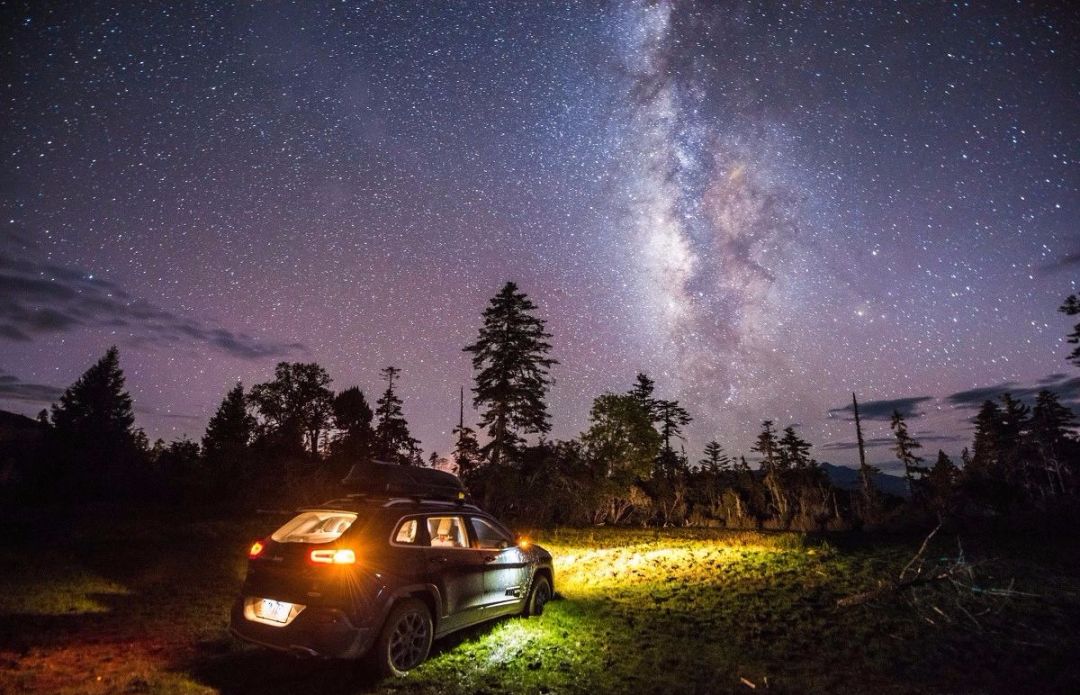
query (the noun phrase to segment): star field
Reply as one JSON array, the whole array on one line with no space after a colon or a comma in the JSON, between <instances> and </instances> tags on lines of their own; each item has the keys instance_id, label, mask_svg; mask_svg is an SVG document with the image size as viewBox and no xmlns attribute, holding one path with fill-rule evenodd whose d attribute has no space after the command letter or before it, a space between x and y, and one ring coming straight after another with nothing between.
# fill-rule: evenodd
<instances>
[{"instance_id":1,"label":"star field","mask_svg":"<svg viewBox=\"0 0 1080 695\"><path fill-rule=\"evenodd\" d=\"M1054 310L1077 287L1080 131L1080 15L1067 5L858 3L823 8L774 3L468 3L129 4L83 3L63 8L4 2L0 214L0 407L34 414L113 343L118 343L141 424L152 437L197 436L230 384L265 381L280 358L326 365L338 389L357 384L373 395L381 366L399 365L406 417L426 450L448 451L460 384L471 384L467 345L488 299L510 278L533 297L555 338L554 437L571 437L585 427L590 400L605 390L625 390L638 370L655 376L660 396L681 399L695 417L686 447L693 460L707 438L745 453L761 419L800 424L819 458L850 464L850 425L839 411L855 390L863 401L908 399L916 435L955 454L969 437L966 391L1053 383L1074 404L1080 391L1064 360L1067 321ZM871 422L870 437L887 435L886 422Z\"/></svg>"}]
</instances>

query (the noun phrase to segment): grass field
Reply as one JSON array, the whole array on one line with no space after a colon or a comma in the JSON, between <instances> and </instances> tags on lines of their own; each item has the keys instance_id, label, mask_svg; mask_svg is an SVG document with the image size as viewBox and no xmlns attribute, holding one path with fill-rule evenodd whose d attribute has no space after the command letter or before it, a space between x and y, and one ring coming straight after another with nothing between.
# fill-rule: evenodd
<instances>
[{"instance_id":1,"label":"grass field","mask_svg":"<svg viewBox=\"0 0 1080 695\"><path fill-rule=\"evenodd\" d=\"M1076 651L1080 617L1080 564L1074 539L1061 542L964 538L967 557L979 563L971 592L940 584L849 608L836 608L836 599L867 589L898 572L916 550L920 538L868 541L855 536L816 539L795 535L692 530L565 529L532 534L556 556L556 587L560 596L540 618L502 620L440 641L430 661L404 679L380 682L354 664L295 659L234 643L225 632L228 607L242 579L247 541L265 533L274 521L170 523L114 519L47 535L22 524L0 551L0 692L355 693L633 692L637 693L786 692L1080 692ZM929 556L956 555L956 535L941 534ZM1011 588L1005 597L984 593L993 588Z\"/></svg>"}]
</instances>

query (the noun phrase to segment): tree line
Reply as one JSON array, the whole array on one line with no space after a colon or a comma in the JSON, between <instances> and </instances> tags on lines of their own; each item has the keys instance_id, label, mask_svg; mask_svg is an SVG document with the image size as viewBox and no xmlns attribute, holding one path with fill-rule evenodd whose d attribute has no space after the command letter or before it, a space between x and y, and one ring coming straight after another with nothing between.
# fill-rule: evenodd
<instances>
[{"instance_id":1,"label":"tree line","mask_svg":"<svg viewBox=\"0 0 1080 695\"><path fill-rule=\"evenodd\" d=\"M114 346L38 418L45 435L31 465L20 471L20 498L83 502L172 504L229 510L313 503L340 493L339 482L353 465L381 461L404 465L437 465L458 472L479 504L504 517L534 524L594 524L719 525L735 528L833 529L882 525L944 514L969 513L1005 514L1024 508L1041 508L1080 496L1080 446L1075 415L1049 390L1040 391L1031 407L1008 394L985 402L976 414L974 440L957 465L941 450L929 466L900 411L890 418L894 455L902 465L908 492L906 500L885 493L875 486L876 469L867 462L858 403L853 393L852 412L859 456L858 483L854 488L837 488L795 426L765 420L751 450L756 468L742 455L729 455L717 438L707 442L701 457L692 461L685 449L684 431L694 418L678 400L660 396L655 380L640 372L624 392L607 392L594 398L585 431L568 440L548 440L551 424L546 400L552 381L551 336L530 297L508 282L485 308L476 341L466 346L475 374L471 401L481 415L475 430L461 418L453 431L454 448L446 459L433 452L426 459L405 418L398 385L402 369L390 365L381 370L382 389L373 407L359 385L334 392L330 374L318 363L278 363L270 380L246 388L240 382L227 391L200 440L150 441L135 425L134 408ZM1080 302L1069 296L1060 311L1080 315ZM1080 346L1068 358L1080 367ZM1069 341L1080 342L1080 323Z\"/></svg>"}]
</instances>

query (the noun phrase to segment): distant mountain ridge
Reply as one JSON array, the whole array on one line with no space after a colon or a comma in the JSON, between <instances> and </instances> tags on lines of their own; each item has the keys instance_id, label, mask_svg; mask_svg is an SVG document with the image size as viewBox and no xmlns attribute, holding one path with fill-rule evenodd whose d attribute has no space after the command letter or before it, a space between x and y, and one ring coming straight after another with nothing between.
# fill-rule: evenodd
<instances>
[{"instance_id":1,"label":"distant mountain ridge","mask_svg":"<svg viewBox=\"0 0 1080 695\"><path fill-rule=\"evenodd\" d=\"M858 469L826 463L822 463L821 467L826 471L833 485L841 489L850 490L858 489L860 483ZM905 498L909 496L906 479L898 476L882 473L876 473L873 478L873 482L876 488L885 493Z\"/></svg>"}]
</instances>

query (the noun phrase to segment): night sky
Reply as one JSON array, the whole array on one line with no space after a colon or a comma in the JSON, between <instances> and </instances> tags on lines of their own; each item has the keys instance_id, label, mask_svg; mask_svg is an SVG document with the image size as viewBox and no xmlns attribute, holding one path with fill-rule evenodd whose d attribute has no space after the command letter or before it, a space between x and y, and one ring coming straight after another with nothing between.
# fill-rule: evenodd
<instances>
[{"instance_id":1,"label":"night sky","mask_svg":"<svg viewBox=\"0 0 1080 695\"><path fill-rule=\"evenodd\" d=\"M1055 310L1080 280L1080 9L1041 3L854 2L829 7L752 3L495 3L472 0L455 3L115 3L0 4L3 10L0 223L0 407L34 415L115 342L136 404L138 424L152 437L199 436L228 387L268 380L277 360L319 361L340 389L357 384L375 401L381 366L399 365L406 416L426 451L449 451L461 385L471 385L470 357L460 350L475 337L482 308L507 279L535 299L554 336L553 436L570 438L585 428L590 400L605 390L626 390L640 369L657 379L659 396L681 399L695 417L686 444L692 460L714 436L732 453L746 453L762 418L800 425L819 459L851 464L853 431L844 408L854 389L867 404L871 462L887 463L887 413L899 406L928 450L957 453L969 438L972 406L1005 388L1026 394L1048 383L1075 405L1080 399L1080 375L1065 362L1070 321Z\"/></svg>"}]
</instances>

